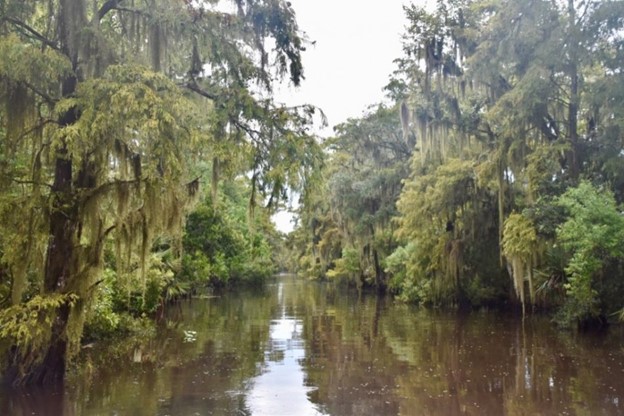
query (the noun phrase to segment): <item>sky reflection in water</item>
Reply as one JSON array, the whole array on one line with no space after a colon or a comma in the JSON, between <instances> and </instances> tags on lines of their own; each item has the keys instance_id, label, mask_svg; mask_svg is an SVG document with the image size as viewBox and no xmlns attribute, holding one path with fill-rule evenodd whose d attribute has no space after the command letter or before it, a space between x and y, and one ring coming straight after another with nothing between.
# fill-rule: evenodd
<instances>
[{"instance_id":1,"label":"sky reflection in water","mask_svg":"<svg viewBox=\"0 0 624 416\"><path fill-rule=\"evenodd\" d=\"M270 326L270 338L269 347L265 353L265 362L261 374L253 380L253 386L248 394L247 403L252 414L257 415L289 416L293 415L306 416L318 416L325 415L309 400L308 393L314 389L305 385L305 375L300 362L306 355L304 341L302 337L303 321L287 315L286 308L283 301L283 285L281 281L278 285L278 301L281 309L280 317L271 321Z\"/></svg>"},{"instance_id":2,"label":"sky reflection in water","mask_svg":"<svg viewBox=\"0 0 624 416\"><path fill-rule=\"evenodd\" d=\"M326 285L307 282L290 277L281 277L261 291L227 293L221 296L194 300L169 308L156 337L126 340L116 345L99 344L83 351L83 371L72 375L65 393L51 389L0 390L0 415L14 416L33 415L76 416L90 415L177 416L197 415L296 416L497 415L531 415L578 414L624 415L624 328L615 326L605 335L591 335L560 331L544 318L528 317L524 323L516 317L481 312L468 315L419 309L372 296L361 296Z\"/></svg>"}]
</instances>

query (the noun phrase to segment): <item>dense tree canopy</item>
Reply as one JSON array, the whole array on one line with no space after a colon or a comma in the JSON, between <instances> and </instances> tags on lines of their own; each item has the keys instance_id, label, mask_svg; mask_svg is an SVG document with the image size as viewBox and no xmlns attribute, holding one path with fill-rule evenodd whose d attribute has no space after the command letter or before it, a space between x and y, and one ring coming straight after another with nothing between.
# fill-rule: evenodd
<instances>
[{"instance_id":1,"label":"dense tree canopy","mask_svg":"<svg viewBox=\"0 0 624 416\"><path fill-rule=\"evenodd\" d=\"M388 285L401 299L439 305L517 304L525 312L526 306L557 308L561 322L603 322L624 310L622 276L624 264L617 248L624 246L620 225L624 159L623 113L624 3L617 1L518 1L439 0L433 9L412 4L404 8L408 21L404 38L404 56L397 60L397 69L387 86L388 97L394 102L394 130L383 129L389 124L379 113L351 121L335 130L337 147L330 155L320 202L305 207L301 216L310 236L303 264L309 271L310 257L316 256L325 267L315 271L331 277L355 272L366 276L363 260L371 251L380 257L373 262L383 265L383 279L363 279L374 286ZM388 151L390 142L405 144L405 157L412 153L407 170L403 160L380 161L379 155ZM394 172L391 183L382 178L390 165ZM323 237L323 233L335 227L342 232ZM322 252L323 241L331 242L333 249ZM340 152L343 143L352 143L347 153ZM355 149L372 149L368 154Z\"/></svg>"},{"instance_id":2,"label":"dense tree canopy","mask_svg":"<svg viewBox=\"0 0 624 416\"><path fill-rule=\"evenodd\" d=\"M66 360L77 351L87 313L93 307L94 293L110 281L101 271L113 270L117 287L134 286L145 304L150 287L164 287L162 280L180 271L181 238L185 217L210 167L214 200L221 181L250 173L249 204L276 206L284 200L286 187L302 187L318 158L317 144L308 129L315 110L311 105L291 109L274 103L270 95L275 81L286 77L296 86L304 79L301 55L305 45L289 3L281 0L232 1L124 0L74 0L16 1L0 1L0 143L0 219L3 231L0 237L0 284L2 292L1 330L8 377L16 381L44 382L62 378ZM154 266L162 271L160 279L153 276Z\"/></svg>"},{"instance_id":3,"label":"dense tree canopy","mask_svg":"<svg viewBox=\"0 0 624 416\"><path fill-rule=\"evenodd\" d=\"M358 286L373 284L382 291L388 285L381 261L394 250L391 219L396 214L395 201L401 189L401 179L406 175L408 162L413 144L404 136L396 109L380 106L371 109L369 114L361 120L350 120L336 127L337 137L326 142L327 150L330 154L327 166L323 169L320 181L313 182L314 190L305 202L301 217L304 227L299 233L305 242L310 237L308 252L301 260L301 267L306 269L308 275L319 277L325 274L342 279Z\"/></svg>"},{"instance_id":4,"label":"dense tree canopy","mask_svg":"<svg viewBox=\"0 0 624 416\"><path fill-rule=\"evenodd\" d=\"M273 101L274 84L282 79L298 86L304 77L301 55L306 46L290 3L283 0L6 0L0 1L0 318L0 341L5 377L17 383L62 380L67 360L77 352L83 336L95 338L119 327L122 313L151 314L169 299L207 285L260 281L275 271L276 262L287 262L308 277L333 279L394 294L401 300L439 306L513 305L524 313L538 307L556 310L560 323L601 324L624 313L624 224L621 217L624 198L624 5L621 1L531 0L438 0L434 8L407 5L403 52L386 88L389 102L372 106L362 117L339 124L322 150L310 128L318 113L314 106L287 107ZM299 228L285 240L292 255L278 257L280 238L268 219L294 189L300 194Z\"/></svg>"}]
</instances>

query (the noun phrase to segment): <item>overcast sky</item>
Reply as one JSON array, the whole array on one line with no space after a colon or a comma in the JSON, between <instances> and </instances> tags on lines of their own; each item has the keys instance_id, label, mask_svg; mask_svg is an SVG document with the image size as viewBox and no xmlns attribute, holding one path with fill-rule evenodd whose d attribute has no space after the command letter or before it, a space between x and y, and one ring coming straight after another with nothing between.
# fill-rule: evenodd
<instances>
[{"instance_id":1,"label":"overcast sky","mask_svg":"<svg viewBox=\"0 0 624 416\"><path fill-rule=\"evenodd\" d=\"M278 100L291 105L312 104L322 109L328 118L329 127L320 132L323 136L331 134L333 126L348 119L361 116L368 106L378 103L384 99L383 89L395 67L393 60L402 56L401 39L405 24L402 0L290 0L295 11L299 27L315 45L309 45L303 57L305 79L299 88L289 87L278 92ZM279 230L287 232L292 229L291 216L287 213L280 213L273 217Z\"/></svg>"},{"instance_id":2,"label":"overcast sky","mask_svg":"<svg viewBox=\"0 0 624 416\"><path fill-rule=\"evenodd\" d=\"M384 96L382 89L388 82L388 78L394 69L393 60L402 55L400 37L405 25L405 20L401 0L374 1L370 0L290 0L295 11L299 27L315 45L309 45L303 57L305 79L299 88L286 88L279 93L278 98L289 104L301 104L306 103L315 105L325 111L330 127L352 117L359 117L368 106L380 102ZM332 129L325 129L323 134L331 133Z\"/></svg>"}]
</instances>

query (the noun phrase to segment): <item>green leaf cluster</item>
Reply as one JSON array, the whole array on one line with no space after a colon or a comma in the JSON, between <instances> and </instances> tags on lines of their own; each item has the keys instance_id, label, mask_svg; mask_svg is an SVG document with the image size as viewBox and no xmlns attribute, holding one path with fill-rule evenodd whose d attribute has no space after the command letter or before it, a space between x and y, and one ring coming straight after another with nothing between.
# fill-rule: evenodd
<instances>
[{"instance_id":1,"label":"green leaf cluster","mask_svg":"<svg viewBox=\"0 0 624 416\"><path fill-rule=\"evenodd\" d=\"M76 294L67 294L37 295L25 302L0 310L0 338L6 349L6 343L12 347L6 354L11 356L3 358L9 361L17 361L22 368L27 368L32 365L42 362L51 339L54 335L52 329L53 323L59 310L73 308L79 300Z\"/></svg>"},{"instance_id":2,"label":"green leaf cluster","mask_svg":"<svg viewBox=\"0 0 624 416\"><path fill-rule=\"evenodd\" d=\"M621 274L624 255L624 218L611 193L600 190L583 180L579 186L566 191L557 201L567 212L568 216L564 223L557 229L557 239L563 246L570 257L565 270L569 277L565 287L567 296L564 311L566 317L581 321L616 312L624 306L620 298L615 304L606 301L613 300L612 293L622 293ZM613 277L610 273L617 273Z\"/></svg>"},{"instance_id":3,"label":"green leaf cluster","mask_svg":"<svg viewBox=\"0 0 624 416\"><path fill-rule=\"evenodd\" d=\"M224 183L223 196L216 206L209 197L193 211L187 219L183 241L184 254L180 280L187 283L193 291L210 286L214 287L233 286L239 284L258 284L270 277L276 270L274 254L278 250L270 238L275 232L268 218L268 210L258 209L253 218L247 216L247 201L243 196L247 188L246 184L239 182Z\"/></svg>"}]
</instances>

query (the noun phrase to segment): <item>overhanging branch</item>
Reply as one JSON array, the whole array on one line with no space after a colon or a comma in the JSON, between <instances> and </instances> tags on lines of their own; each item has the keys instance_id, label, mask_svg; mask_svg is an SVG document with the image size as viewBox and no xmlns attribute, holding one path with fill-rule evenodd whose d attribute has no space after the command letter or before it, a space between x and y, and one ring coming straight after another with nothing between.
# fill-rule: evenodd
<instances>
[{"instance_id":1,"label":"overhanging branch","mask_svg":"<svg viewBox=\"0 0 624 416\"><path fill-rule=\"evenodd\" d=\"M196 81L193 79L182 85L185 87L203 97L216 101L217 97L217 96L204 90L200 88Z\"/></svg>"},{"instance_id":2,"label":"overhanging branch","mask_svg":"<svg viewBox=\"0 0 624 416\"><path fill-rule=\"evenodd\" d=\"M115 9L118 5L124 1L125 0L107 0L102 6L99 10L97 16L99 20L100 20L106 16L111 10Z\"/></svg>"},{"instance_id":3,"label":"overhanging branch","mask_svg":"<svg viewBox=\"0 0 624 416\"><path fill-rule=\"evenodd\" d=\"M30 83L25 81L20 82L34 93L42 98L49 104L55 104L59 100L52 97L39 89Z\"/></svg>"},{"instance_id":4,"label":"overhanging branch","mask_svg":"<svg viewBox=\"0 0 624 416\"><path fill-rule=\"evenodd\" d=\"M54 42L47 38L37 31L25 23L19 20L6 16L1 19L15 26L25 35L33 37L37 40L50 47L55 50L60 51L60 47Z\"/></svg>"}]
</instances>

